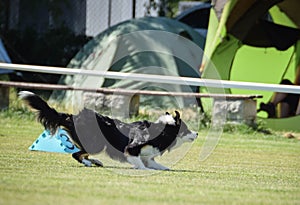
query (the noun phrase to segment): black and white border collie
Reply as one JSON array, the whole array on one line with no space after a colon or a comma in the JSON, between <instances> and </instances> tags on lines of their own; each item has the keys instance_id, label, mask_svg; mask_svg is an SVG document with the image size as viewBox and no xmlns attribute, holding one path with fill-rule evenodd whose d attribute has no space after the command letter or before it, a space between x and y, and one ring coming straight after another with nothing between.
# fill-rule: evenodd
<instances>
[{"instance_id":1,"label":"black and white border collie","mask_svg":"<svg viewBox=\"0 0 300 205\"><path fill-rule=\"evenodd\" d=\"M154 158L181 145L186 142L191 142L197 137L197 133L188 129L187 125L181 120L178 110L174 117L167 113L159 118L156 122L143 121L139 121L131 123L126 123L99 114L92 110L87 109L83 109L79 114L75 115L64 113L60 113L50 107L43 99L31 92L25 91L19 92L19 98L25 101L32 108L38 111L38 121L43 124L45 128L49 130L54 134L58 127L63 127L69 134L72 141L76 144L80 151L72 154L73 158L87 166L92 166L92 164L99 166L104 166L99 160L89 158L90 154L97 154L105 150L108 155L113 159L121 161L126 161L133 165L135 169L145 169L168 170L170 169L156 162Z\"/></svg>"}]
</instances>

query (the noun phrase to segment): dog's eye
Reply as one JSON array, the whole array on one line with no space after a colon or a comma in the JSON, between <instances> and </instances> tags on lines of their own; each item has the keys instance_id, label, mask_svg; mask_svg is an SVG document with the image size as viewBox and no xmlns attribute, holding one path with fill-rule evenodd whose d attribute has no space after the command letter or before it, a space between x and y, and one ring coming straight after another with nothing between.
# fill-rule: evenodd
<instances>
[{"instance_id":1,"label":"dog's eye","mask_svg":"<svg viewBox=\"0 0 300 205\"><path fill-rule=\"evenodd\" d=\"M180 132L180 136L184 136L184 132Z\"/></svg>"}]
</instances>

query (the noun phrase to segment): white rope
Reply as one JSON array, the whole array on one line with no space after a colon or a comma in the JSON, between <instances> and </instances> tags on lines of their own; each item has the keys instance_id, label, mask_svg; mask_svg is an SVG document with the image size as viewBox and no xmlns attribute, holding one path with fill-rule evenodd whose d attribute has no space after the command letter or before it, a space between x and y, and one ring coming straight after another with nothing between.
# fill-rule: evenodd
<instances>
[{"instance_id":1,"label":"white rope","mask_svg":"<svg viewBox=\"0 0 300 205\"><path fill-rule=\"evenodd\" d=\"M170 76L144 74L132 73L114 72L110 71L99 71L80 69L74 69L58 67L43 66L16 64L0 63L0 68L11 70L27 71L32 72L49 73L53 74L74 75L78 75L97 76L112 79L125 79L129 80L138 81L158 83L175 84L180 85L201 86L205 87L226 88L232 88L252 90L260 90L276 92L291 93L295 93L300 94L300 86L286 85L271 84L248 82L233 81L223 80L205 79L197 78Z\"/></svg>"}]
</instances>

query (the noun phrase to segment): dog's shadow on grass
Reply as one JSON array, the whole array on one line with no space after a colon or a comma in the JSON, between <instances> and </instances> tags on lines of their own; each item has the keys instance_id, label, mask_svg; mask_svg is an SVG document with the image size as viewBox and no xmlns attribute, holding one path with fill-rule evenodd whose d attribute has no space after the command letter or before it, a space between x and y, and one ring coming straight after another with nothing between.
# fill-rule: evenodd
<instances>
[{"instance_id":1,"label":"dog's shadow on grass","mask_svg":"<svg viewBox=\"0 0 300 205\"><path fill-rule=\"evenodd\" d=\"M177 173L175 172L182 173L201 173L204 171L197 170L193 170L179 169L173 169L169 170L166 170L170 172L174 172Z\"/></svg>"},{"instance_id":2,"label":"dog's shadow on grass","mask_svg":"<svg viewBox=\"0 0 300 205\"><path fill-rule=\"evenodd\" d=\"M89 168L106 169L111 171L116 170L118 170L118 172L122 170L143 171L147 171L145 170L141 170L135 169L131 167L123 166L102 166L104 167L98 166L99 167L95 166L91 167L79 166L82 168ZM204 171L196 170L179 169L172 169L168 170L148 170L154 173L155 172L159 173L162 172L185 173L201 173ZM77 168L79 167L77 166L76 166Z\"/></svg>"}]
</instances>

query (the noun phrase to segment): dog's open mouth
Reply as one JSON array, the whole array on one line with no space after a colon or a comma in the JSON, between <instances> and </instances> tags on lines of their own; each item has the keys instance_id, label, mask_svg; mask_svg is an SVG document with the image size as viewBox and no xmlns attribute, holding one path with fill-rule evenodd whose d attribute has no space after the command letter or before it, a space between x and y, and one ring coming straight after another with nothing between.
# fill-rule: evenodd
<instances>
[{"instance_id":1,"label":"dog's open mouth","mask_svg":"<svg viewBox=\"0 0 300 205\"><path fill-rule=\"evenodd\" d=\"M189 136L186 137L186 138L188 142L192 142L196 139L198 135L196 133L195 135Z\"/></svg>"},{"instance_id":2,"label":"dog's open mouth","mask_svg":"<svg viewBox=\"0 0 300 205\"><path fill-rule=\"evenodd\" d=\"M189 138L188 137L188 141L192 142L197 138L191 138L193 137Z\"/></svg>"}]
</instances>

